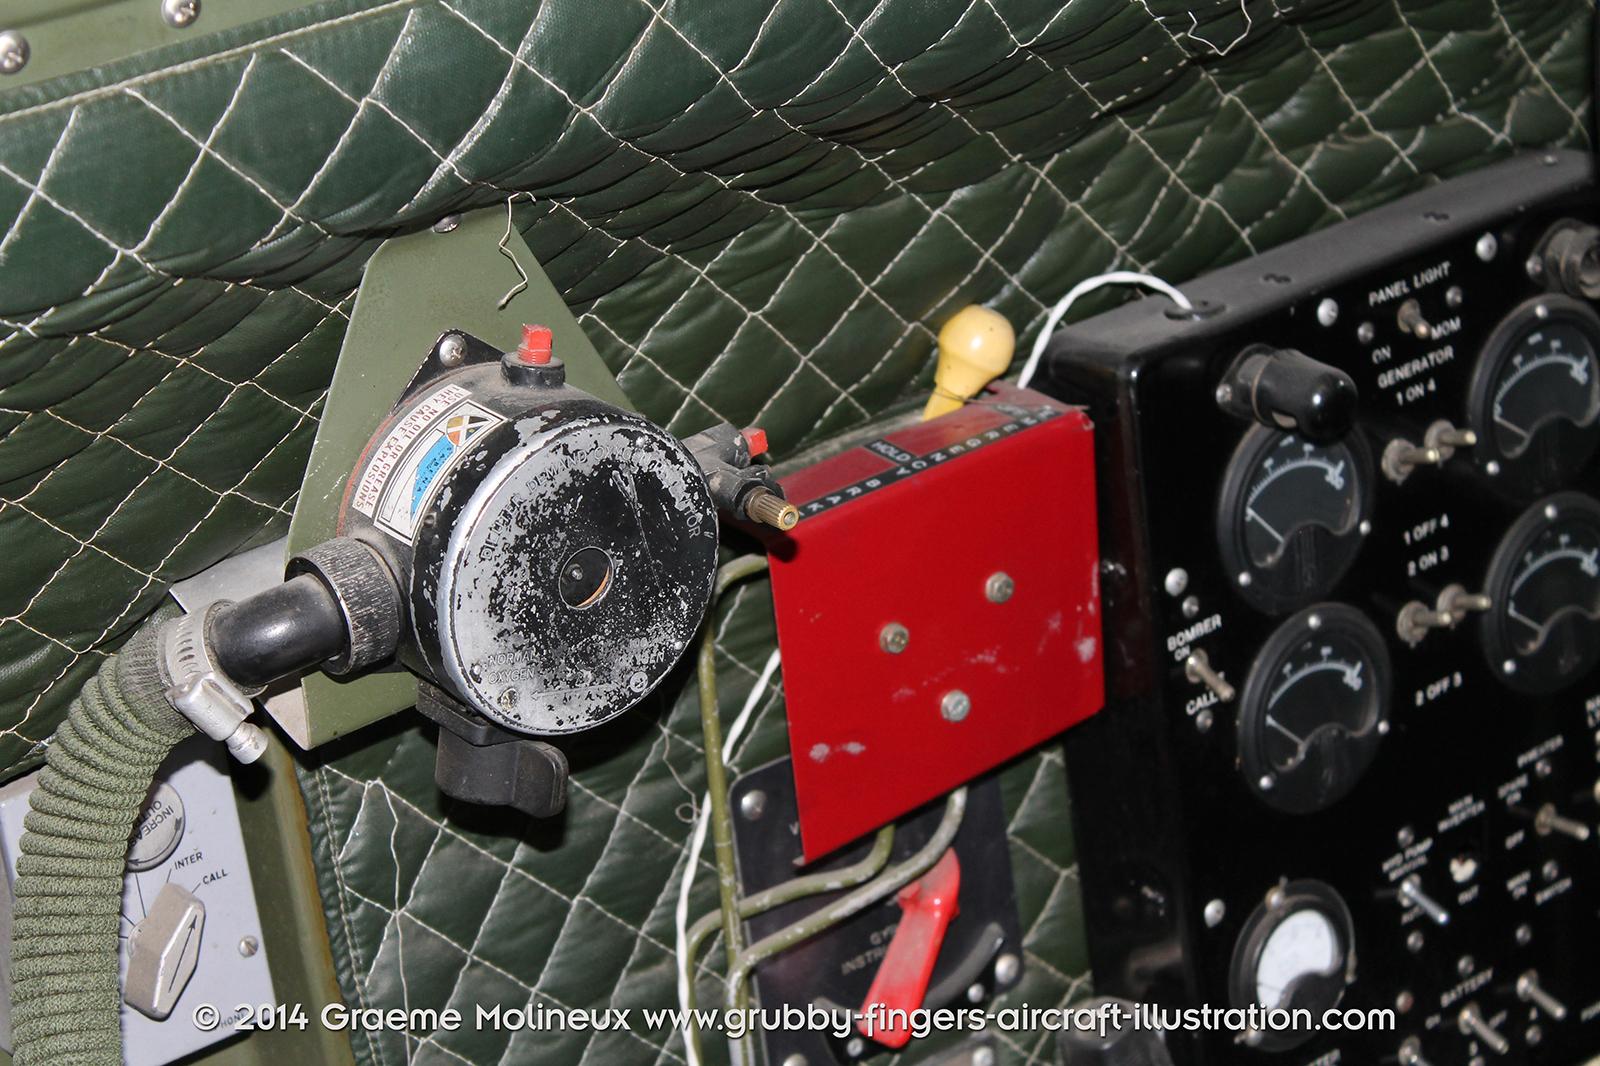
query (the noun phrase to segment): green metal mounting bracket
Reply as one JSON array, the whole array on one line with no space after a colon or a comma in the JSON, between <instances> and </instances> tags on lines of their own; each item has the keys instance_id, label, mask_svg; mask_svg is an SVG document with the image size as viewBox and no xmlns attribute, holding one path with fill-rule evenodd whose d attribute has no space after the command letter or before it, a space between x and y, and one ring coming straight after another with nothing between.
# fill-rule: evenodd
<instances>
[{"instance_id":1,"label":"green metal mounting bracket","mask_svg":"<svg viewBox=\"0 0 1600 1066\"><path fill-rule=\"evenodd\" d=\"M338 512L349 477L365 445L443 332L458 328L504 350L516 347L523 322L550 326L556 351L567 364L569 383L619 407L635 409L513 226L508 229L505 207L469 213L450 232L423 231L388 240L366 266L287 539L290 555L335 536ZM411 673L393 668L339 680L313 670L296 689L269 695L266 706L295 742L308 749L414 705L418 683ZM502 309L498 304L521 286Z\"/></svg>"}]
</instances>

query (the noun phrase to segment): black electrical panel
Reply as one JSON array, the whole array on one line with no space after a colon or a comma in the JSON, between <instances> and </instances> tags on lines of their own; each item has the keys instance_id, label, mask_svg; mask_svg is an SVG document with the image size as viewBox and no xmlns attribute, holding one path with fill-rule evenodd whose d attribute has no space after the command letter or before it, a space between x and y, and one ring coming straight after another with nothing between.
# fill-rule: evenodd
<instances>
[{"instance_id":1,"label":"black electrical panel","mask_svg":"<svg viewBox=\"0 0 1600 1066\"><path fill-rule=\"evenodd\" d=\"M1581 1064L1600 1052L1600 671L1600 317L1600 216L1588 156L1564 152L1520 157L1442 184L1185 285L1193 310L1153 296L1063 330L1053 338L1035 386L1090 409L1097 428L1108 699L1104 712L1068 733L1066 748L1096 990L1166 1007L1304 1009L1319 1024L1331 1006L1344 1029L1278 1029L1265 1018L1235 1030L1168 1032L1179 1064Z\"/></svg>"}]
</instances>

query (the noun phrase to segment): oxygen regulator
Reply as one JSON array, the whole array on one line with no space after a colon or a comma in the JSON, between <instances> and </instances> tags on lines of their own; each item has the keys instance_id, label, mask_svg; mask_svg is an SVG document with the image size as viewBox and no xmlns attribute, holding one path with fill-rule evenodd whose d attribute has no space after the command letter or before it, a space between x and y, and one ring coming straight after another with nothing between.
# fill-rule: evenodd
<instances>
[{"instance_id":1,"label":"oxygen regulator","mask_svg":"<svg viewBox=\"0 0 1600 1066\"><path fill-rule=\"evenodd\" d=\"M245 720L253 697L274 680L318 666L336 676L375 668L410 669L422 680L418 709L441 727L436 781L446 794L473 802L510 805L540 817L563 809L568 764L559 748L533 737L567 734L600 726L634 706L659 684L690 643L711 598L717 560L718 510L785 530L800 517L757 456L766 449L763 433L721 424L682 441L646 420L570 386L547 327L525 325L520 347L506 354L459 330L444 333L364 450L346 485L336 537L290 558L283 584L237 603L222 602L168 624L163 655L172 704L246 762L261 754L266 738Z\"/></svg>"}]
</instances>

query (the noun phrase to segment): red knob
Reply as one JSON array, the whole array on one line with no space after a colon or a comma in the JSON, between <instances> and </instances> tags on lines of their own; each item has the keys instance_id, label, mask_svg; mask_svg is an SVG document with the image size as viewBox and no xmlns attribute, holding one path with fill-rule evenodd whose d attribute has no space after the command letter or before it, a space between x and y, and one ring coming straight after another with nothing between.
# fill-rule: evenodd
<instances>
[{"instance_id":1,"label":"red knob","mask_svg":"<svg viewBox=\"0 0 1600 1066\"><path fill-rule=\"evenodd\" d=\"M520 362L532 365L544 365L550 363L552 350L552 331L545 325L523 325L522 340L517 352Z\"/></svg>"}]
</instances>

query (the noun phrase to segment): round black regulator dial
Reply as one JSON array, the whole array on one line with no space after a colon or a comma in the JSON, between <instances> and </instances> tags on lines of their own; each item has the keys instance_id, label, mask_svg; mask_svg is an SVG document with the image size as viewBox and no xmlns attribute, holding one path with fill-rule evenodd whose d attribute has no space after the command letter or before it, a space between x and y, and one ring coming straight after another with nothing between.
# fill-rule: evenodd
<instances>
[{"instance_id":1,"label":"round black regulator dial","mask_svg":"<svg viewBox=\"0 0 1600 1066\"><path fill-rule=\"evenodd\" d=\"M1509 493L1525 499L1561 487L1590 459L1600 441L1600 319L1587 305L1563 296L1547 295L1520 304L1494 331L1477 361L1469 396L1469 423L1479 439L1471 451L1475 462Z\"/></svg>"},{"instance_id":2,"label":"round black regulator dial","mask_svg":"<svg viewBox=\"0 0 1600 1066\"><path fill-rule=\"evenodd\" d=\"M1262 1026L1245 1032L1245 1042L1262 1050L1281 1051L1297 1046L1314 1035L1314 1029L1289 1027L1293 1010L1307 1009L1314 1020L1339 1003L1345 988L1355 977L1354 929L1350 913L1338 892L1324 882L1309 879L1284 882L1269 891L1247 920L1236 941L1230 967L1229 988L1231 1006L1243 1010L1255 1003L1264 1009Z\"/></svg>"},{"instance_id":3,"label":"round black regulator dial","mask_svg":"<svg viewBox=\"0 0 1600 1066\"><path fill-rule=\"evenodd\" d=\"M1328 807L1351 790L1372 761L1381 738L1387 731L1391 665L1380 631L1364 614L1346 605L1329 603L1310 607L1285 621L1266 643L1251 668L1241 697L1237 730L1240 769L1250 789L1267 805L1287 813L1307 813Z\"/></svg>"},{"instance_id":4,"label":"round black regulator dial","mask_svg":"<svg viewBox=\"0 0 1600 1066\"><path fill-rule=\"evenodd\" d=\"M1348 571L1370 527L1374 479L1371 452L1357 431L1329 444L1316 445L1293 434L1257 426L1246 432L1227 467L1218 506L1217 529L1221 557L1236 591L1253 606L1268 613L1281 613L1326 595Z\"/></svg>"},{"instance_id":5,"label":"round black regulator dial","mask_svg":"<svg viewBox=\"0 0 1600 1066\"><path fill-rule=\"evenodd\" d=\"M1589 672L1600 657L1600 504L1587 495L1569 492L1555 494L1532 505L1510 528L1494 552L1484 587L1492 604L1481 620L1481 634L1491 670L1511 689L1528 694L1549 694L1564 688Z\"/></svg>"}]
</instances>

